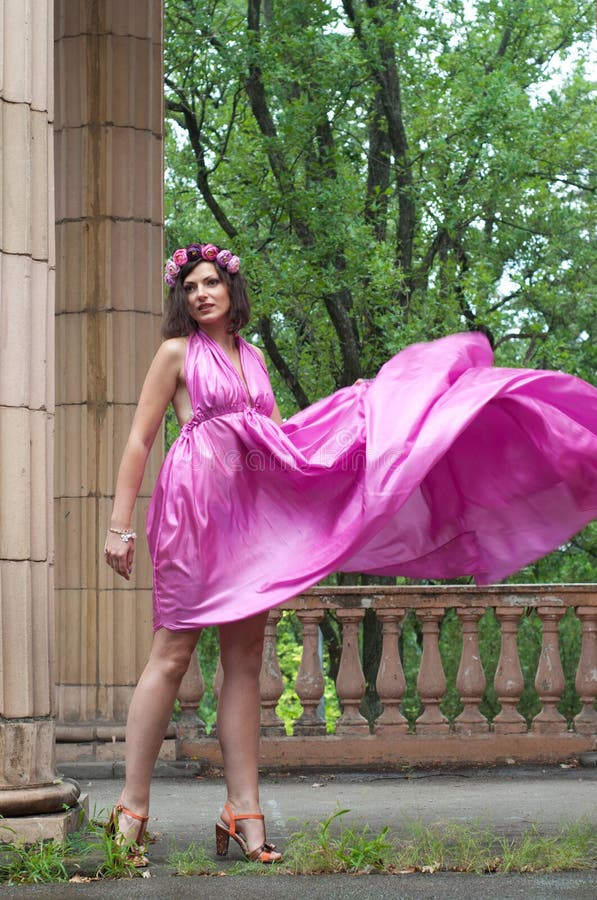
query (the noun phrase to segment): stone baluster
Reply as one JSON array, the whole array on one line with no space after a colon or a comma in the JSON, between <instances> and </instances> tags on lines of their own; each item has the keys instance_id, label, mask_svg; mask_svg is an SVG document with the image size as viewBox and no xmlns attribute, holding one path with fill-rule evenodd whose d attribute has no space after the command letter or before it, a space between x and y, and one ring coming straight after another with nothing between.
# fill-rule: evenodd
<instances>
[{"instance_id":1,"label":"stone baluster","mask_svg":"<svg viewBox=\"0 0 597 900\"><path fill-rule=\"evenodd\" d=\"M559 621L566 611L564 608L538 607L538 613L541 619L543 631L541 652L535 679L535 686L542 703L542 710L533 719L531 730L540 733L552 733L563 732L567 730L566 718L556 709L565 686L565 679L559 652L558 629Z\"/></svg>"},{"instance_id":2,"label":"stone baluster","mask_svg":"<svg viewBox=\"0 0 597 900\"><path fill-rule=\"evenodd\" d=\"M314 735L325 734L326 728L324 719L320 716L318 709L324 690L325 686L319 649L319 623L322 619L324 614L323 610L314 610L304 611L297 611L297 616L302 626L302 641L303 645L301 662L296 681L296 691L303 708L303 712L299 719L294 723L294 735Z\"/></svg>"},{"instance_id":3,"label":"stone baluster","mask_svg":"<svg viewBox=\"0 0 597 900\"><path fill-rule=\"evenodd\" d=\"M597 609L593 607L579 607L576 612L582 623L582 646L575 684L583 707L574 719L574 726L577 733L589 735L595 735L597 731L597 712L594 707L597 691Z\"/></svg>"},{"instance_id":4,"label":"stone baluster","mask_svg":"<svg viewBox=\"0 0 597 900\"><path fill-rule=\"evenodd\" d=\"M281 610L273 609L269 613L265 630L263 657L260 678L261 712L261 732L265 735L285 735L284 723L276 713L275 709L283 691L284 685L277 654L277 623L281 617Z\"/></svg>"},{"instance_id":5,"label":"stone baluster","mask_svg":"<svg viewBox=\"0 0 597 900\"><path fill-rule=\"evenodd\" d=\"M494 681L494 686L502 708L493 721L493 728L495 732L504 733L518 733L527 731L527 726L524 718L516 708L524 686L524 681L518 654L517 641L517 632L518 622L522 614L522 609L513 607L497 607L496 613L501 625L501 649Z\"/></svg>"},{"instance_id":6,"label":"stone baluster","mask_svg":"<svg viewBox=\"0 0 597 900\"><path fill-rule=\"evenodd\" d=\"M381 621L383 630L381 659L376 680L376 688L383 706L383 711L375 723L374 731L377 735L381 733L402 734L408 732L408 721L400 710L400 704L406 688L406 683L399 652L398 641L400 623L404 615L404 610L380 609L377 613L377 617Z\"/></svg>"},{"instance_id":7,"label":"stone baluster","mask_svg":"<svg viewBox=\"0 0 597 900\"><path fill-rule=\"evenodd\" d=\"M358 627L364 616L365 610L361 609L337 609L336 614L342 625L342 652L336 685L338 696L342 706L343 712L337 723L336 734L370 733L369 724L359 711L359 707L365 691L366 684L359 655L358 632Z\"/></svg>"},{"instance_id":8,"label":"stone baluster","mask_svg":"<svg viewBox=\"0 0 597 900\"><path fill-rule=\"evenodd\" d=\"M458 608L457 613L462 623L463 641L462 653L456 681L456 686L464 705L464 709L455 720L454 727L455 731L460 734L470 734L486 732L489 728L487 720L480 712L479 707L485 690L486 680L480 657L478 637L478 623L485 610L480 608Z\"/></svg>"},{"instance_id":9,"label":"stone baluster","mask_svg":"<svg viewBox=\"0 0 597 900\"><path fill-rule=\"evenodd\" d=\"M205 724L198 716L198 707L205 691L205 685L197 652L192 653L188 668L182 680L178 694L178 698L181 708L181 716L177 723L177 737L181 740L194 740L205 735Z\"/></svg>"},{"instance_id":10,"label":"stone baluster","mask_svg":"<svg viewBox=\"0 0 597 900\"><path fill-rule=\"evenodd\" d=\"M444 609L423 609L417 614L422 623L423 633L423 649L417 686L424 709L416 721L416 731L420 734L442 734L449 732L449 723L438 707L446 691L446 681L439 650L439 627L444 614Z\"/></svg>"}]
</instances>

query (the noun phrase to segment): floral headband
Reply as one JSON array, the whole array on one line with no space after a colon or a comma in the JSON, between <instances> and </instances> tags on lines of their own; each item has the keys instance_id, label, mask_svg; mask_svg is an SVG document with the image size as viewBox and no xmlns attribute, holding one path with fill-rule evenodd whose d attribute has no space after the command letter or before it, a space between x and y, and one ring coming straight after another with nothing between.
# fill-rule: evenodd
<instances>
[{"instance_id":1,"label":"floral headband","mask_svg":"<svg viewBox=\"0 0 597 900\"><path fill-rule=\"evenodd\" d=\"M214 262L221 268L226 270L230 274L238 273L240 266L240 259L227 249L219 250L214 244L192 244L187 247L177 249L168 260L165 267L164 282L173 288L182 266L191 261L202 261Z\"/></svg>"}]
</instances>

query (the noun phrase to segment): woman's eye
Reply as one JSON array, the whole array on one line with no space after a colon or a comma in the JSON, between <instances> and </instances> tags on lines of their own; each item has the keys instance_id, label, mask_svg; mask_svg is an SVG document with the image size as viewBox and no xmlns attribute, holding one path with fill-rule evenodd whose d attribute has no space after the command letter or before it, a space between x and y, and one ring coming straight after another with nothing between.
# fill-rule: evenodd
<instances>
[{"instance_id":1,"label":"woman's eye","mask_svg":"<svg viewBox=\"0 0 597 900\"><path fill-rule=\"evenodd\" d=\"M184 284L183 287L184 291L188 294L192 293L195 289L195 285L193 284Z\"/></svg>"}]
</instances>

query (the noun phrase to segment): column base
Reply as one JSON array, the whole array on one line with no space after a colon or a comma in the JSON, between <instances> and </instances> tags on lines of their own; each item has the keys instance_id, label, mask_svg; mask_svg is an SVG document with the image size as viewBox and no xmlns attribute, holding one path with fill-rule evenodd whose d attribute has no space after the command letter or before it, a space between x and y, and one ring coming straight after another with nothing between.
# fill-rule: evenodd
<instances>
[{"instance_id":1,"label":"column base","mask_svg":"<svg viewBox=\"0 0 597 900\"><path fill-rule=\"evenodd\" d=\"M26 844L34 843L44 840L52 840L64 842L69 835L82 829L88 819L88 810L89 806L88 795L82 795L76 805L69 810L43 815L16 816L3 818L0 833L0 843L15 843L22 842Z\"/></svg>"},{"instance_id":2,"label":"column base","mask_svg":"<svg viewBox=\"0 0 597 900\"><path fill-rule=\"evenodd\" d=\"M39 784L28 787L0 787L0 813L3 825L7 820L7 816L18 817L22 816L27 817L56 813L64 811L65 807L74 807L80 795L79 785L74 782L57 780L49 784Z\"/></svg>"}]
</instances>

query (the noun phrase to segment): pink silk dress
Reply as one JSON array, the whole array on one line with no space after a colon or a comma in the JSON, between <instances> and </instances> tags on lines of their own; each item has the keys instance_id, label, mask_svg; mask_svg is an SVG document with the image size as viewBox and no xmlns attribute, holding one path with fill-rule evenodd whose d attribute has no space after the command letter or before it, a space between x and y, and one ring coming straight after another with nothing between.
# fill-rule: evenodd
<instances>
[{"instance_id":1,"label":"pink silk dress","mask_svg":"<svg viewBox=\"0 0 597 900\"><path fill-rule=\"evenodd\" d=\"M479 585L495 582L562 544L597 515L597 390L581 380L559 372L492 367L492 353L486 338L479 333L457 334L429 343L412 345L386 363L373 380L339 390L293 416L281 426L270 420L274 399L266 369L253 347L239 337L241 362L249 394L228 356L210 336L198 330L189 337L185 363L186 381L194 411L164 460L148 510L147 533L154 569L154 629L187 630L246 618L290 599L335 570L440 579L472 574Z\"/></svg>"}]
</instances>

